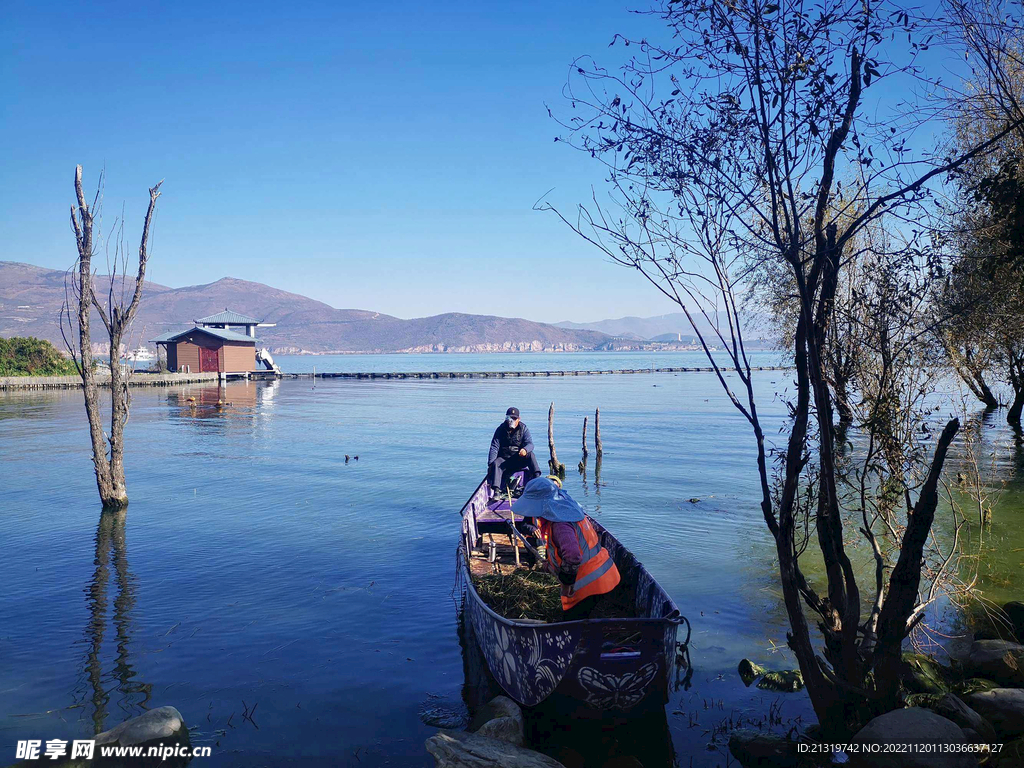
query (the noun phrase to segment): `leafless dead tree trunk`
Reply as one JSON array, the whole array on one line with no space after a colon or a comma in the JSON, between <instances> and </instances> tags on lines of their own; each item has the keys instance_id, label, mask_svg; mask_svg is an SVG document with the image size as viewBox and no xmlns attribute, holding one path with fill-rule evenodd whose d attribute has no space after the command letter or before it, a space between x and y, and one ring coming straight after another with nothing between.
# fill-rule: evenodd
<instances>
[{"instance_id":1,"label":"leafless dead tree trunk","mask_svg":"<svg viewBox=\"0 0 1024 768\"><path fill-rule=\"evenodd\" d=\"M76 204L71 207L71 224L78 250L77 274L73 274L61 316L61 327L65 342L75 361L82 380L86 414L88 418L97 486L104 510L123 509L128 503L124 466L124 428L130 414L129 372L119 363L122 346L130 331L141 302L147 265L151 226L162 180L149 190L150 200L144 220L138 255L138 266L129 298L126 294L125 269L128 261L119 244L112 264L108 294L104 303L95 292L93 262L97 237L96 220L102 202L99 188L91 205L86 201L83 186L81 165L75 171ZM109 338L109 363L111 400L109 434L104 433L99 389L92 351L90 318L93 308L97 312ZM120 291L115 289L119 261L122 262ZM77 345L75 341L74 322L77 321Z\"/></svg>"},{"instance_id":2,"label":"leafless dead tree trunk","mask_svg":"<svg viewBox=\"0 0 1024 768\"><path fill-rule=\"evenodd\" d=\"M551 474L564 478L565 469L564 465L559 462L556 453L553 432L553 425L554 407L552 402L549 407L548 422L548 440L550 457L549 462L549 469Z\"/></svg>"}]
</instances>

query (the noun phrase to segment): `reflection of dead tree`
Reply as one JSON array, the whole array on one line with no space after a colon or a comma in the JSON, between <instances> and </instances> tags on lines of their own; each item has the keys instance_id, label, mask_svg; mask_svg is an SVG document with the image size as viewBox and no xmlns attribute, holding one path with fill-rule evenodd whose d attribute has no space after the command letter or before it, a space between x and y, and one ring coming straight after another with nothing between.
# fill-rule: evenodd
<instances>
[{"instance_id":1,"label":"reflection of dead tree","mask_svg":"<svg viewBox=\"0 0 1024 768\"><path fill-rule=\"evenodd\" d=\"M151 685L135 681L136 673L130 661L131 615L135 603L134 580L128 565L125 532L126 510L102 514L95 538L94 575L87 591L90 617L86 632L88 648L85 670L93 712L92 717L94 732L98 733L104 730L110 693L104 686L103 664L101 655L107 620L111 553L118 592L113 601L113 617L117 646L114 672L118 682L116 689L123 697L119 704L127 716L133 716L146 707L151 695ZM134 700L136 694L141 695L141 700Z\"/></svg>"},{"instance_id":2,"label":"reflection of dead tree","mask_svg":"<svg viewBox=\"0 0 1024 768\"><path fill-rule=\"evenodd\" d=\"M150 199L144 222L138 253L138 269L133 281L126 279L128 256L121 234L124 230L122 217L112 260L108 257L110 272L106 301L102 300L95 291L92 261L99 232L94 230L94 223L102 210L99 188L91 206L86 202L82 182L82 167L77 165L75 175L76 204L71 207L71 223L78 249L77 274L72 273L61 315L61 328L65 344L75 361L82 379L86 412L89 423L94 465L99 493L104 509L120 509L128 504L123 462L123 429L129 417L128 369L119 363L122 346L129 335L141 301L147 264L150 231L161 181L149 190ZM109 434L104 434L100 406L100 399L91 347L90 318L93 309L99 315L109 340L111 410ZM77 343L74 330L77 321Z\"/></svg>"}]
</instances>

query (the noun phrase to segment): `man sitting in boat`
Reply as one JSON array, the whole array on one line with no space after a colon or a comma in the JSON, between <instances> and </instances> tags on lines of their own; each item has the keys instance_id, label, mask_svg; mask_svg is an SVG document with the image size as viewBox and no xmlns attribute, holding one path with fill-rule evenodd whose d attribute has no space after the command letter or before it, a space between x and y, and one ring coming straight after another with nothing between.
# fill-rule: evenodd
<instances>
[{"instance_id":1,"label":"man sitting in boat","mask_svg":"<svg viewBox=\"0 0 1024 768\"><path fill-rule=\"evenodd\" d=\"M506 410L506 419L495 431L491 441L488 459L487 482L495 493L503 492L515 471L524 470L524 484L541 475L541 471L534 453L534 447L530 431L520 419L519 408L511 407Z\"/></svg>"},{"instance_id":2,"label":"man sitting in boat","mask_svg":"<svg viewBox=\"0 0 1024 768\"><path fill-rule=\"evenodd\" d=\"M615 589L620 581L620 575L607 549L601 546L599 536L582 509L561 486L560 481L550 476L537 478L528 482L521 497L513 503L512 507L515 514L538 519L539 525L537 531L546 543L549 570L557 576L562 585L561 598L565 621L587 619L603 596Z\"/></svg>"}]
</instances>

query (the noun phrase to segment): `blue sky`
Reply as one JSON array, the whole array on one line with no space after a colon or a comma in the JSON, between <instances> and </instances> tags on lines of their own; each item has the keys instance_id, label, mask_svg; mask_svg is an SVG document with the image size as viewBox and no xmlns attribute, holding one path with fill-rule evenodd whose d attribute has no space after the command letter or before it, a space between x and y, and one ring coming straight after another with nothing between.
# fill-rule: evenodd
<instances>
[{"instance_id":1,"label":"blue sky","mask_svg":"<svg viewBox=\"0 0 1024 768\"><path fill-rule=\"evenodd\" d=\"M106 167L106 222L126 208L130 239L135 243L150 184L165 177L155 233L150 279L175 287L231 276L260 281L344 307L366 308L406 317L456 311L520 316L546 321L660 314L676 308L635 275L608 263L550 215L531 211L534 201L554 186L549 199L567 208L602 178L597 164L559 143L544 104L564 110L561 89L573 57L591 53L614 65L621 50L606 47L615 32L635 32L652 21L629 13L626 1L482 3L333 2L6 3L0 41L0 142L5 181L0 189L0 258L65 269L75 258L68 222L74 164L83 164L90 187Z\"/></svg>"}]
</instances>

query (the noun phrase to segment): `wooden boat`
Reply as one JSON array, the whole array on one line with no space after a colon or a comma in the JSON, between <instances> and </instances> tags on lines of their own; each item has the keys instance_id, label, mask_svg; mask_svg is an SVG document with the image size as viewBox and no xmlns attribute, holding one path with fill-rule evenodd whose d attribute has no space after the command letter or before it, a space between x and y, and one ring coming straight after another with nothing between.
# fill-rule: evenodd
<instances>
[{"instance_id":1,"label":"wooden boat","mask_svg":"<svg viewBox=\"0 0 1024 768\"><path fill-rule=\"evenodd\" d=\"M484 537L508 535L505 559L510 558L512 534L508 522L512 515L508 500L491 499L486 482L482 482L461 510L461 540L459 548L459 572L463 593L463 615L475 637L492 675L508 696L525 706L535 706L550 698L590 713L641 711L643 705L662 705L667 701L670 682L676 678L677 628L684 623L689 636L689 625L667 593L629 550L598 522L590 520L623 577L619 587L632 595L636 619L597 618L579 621L546 623L534 620L514 619L499 615L486 604L473 585L472 575L493 571ZM523 517L515 514L516 525L522 525Z\"/></svg>"}]
</instances>

